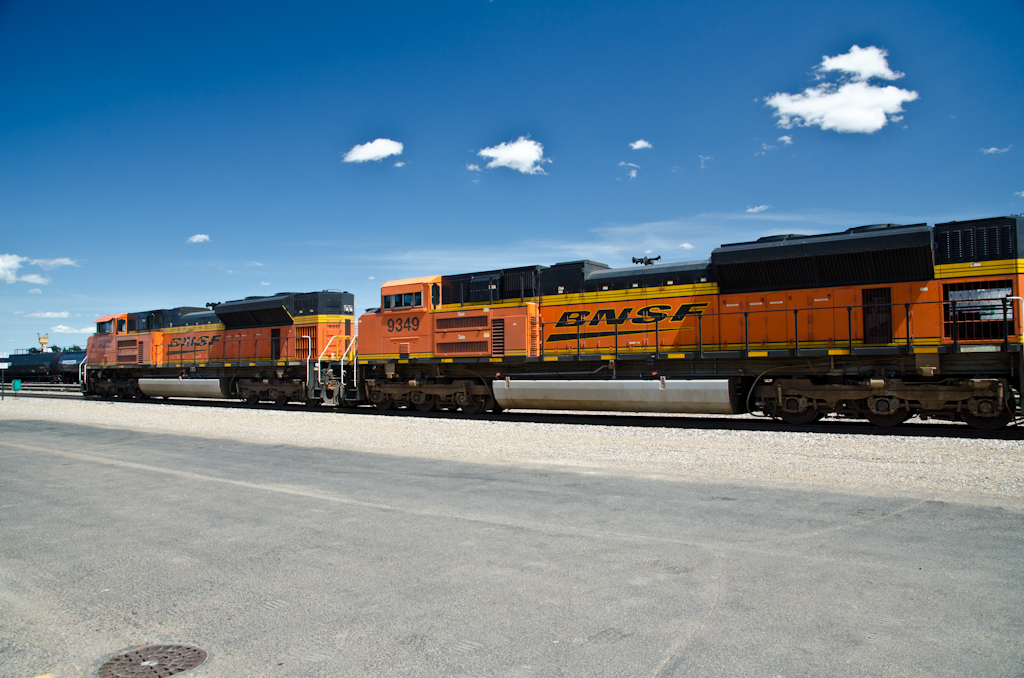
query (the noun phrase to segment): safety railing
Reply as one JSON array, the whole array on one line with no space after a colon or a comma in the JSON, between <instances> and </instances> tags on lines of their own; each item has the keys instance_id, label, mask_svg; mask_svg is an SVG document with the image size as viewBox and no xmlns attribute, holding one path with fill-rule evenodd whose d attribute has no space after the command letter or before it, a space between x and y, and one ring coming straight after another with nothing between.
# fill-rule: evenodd
<instances>
[{"instance_id":1,"label":"safety railing","mask_svg":"<svg viewBox=\"0 0 1024 678\"><path fill-rule=\"evenodd\" d=\"M915 348L948 345L956 352L966 345L995 347L1008 352L1011 343L1024 343L1019 321L1024 314L1020 297L1005 297L999 299L964 301L956 300L878 304L815 306L790 309L765 309L718 312L695 312L677 320L670 318L670 313L592 318L587 313L568 321L541 322L541 356L558 355L613 354L616 359L623 353L651 353L696 352L701 358L706 353L734 352L759 353L769 350L788 350L795 356L826 348L851 352L863 349L911 353ZM673 338L663 342L666 333ZM1019 306L1015 316L1014 301ZM621 337L628 337L624 347Z\"/></svg>"},{"instance_id":2,"label":"safety railing","mask_svg":"<svg viewBox=\"0 0 1024 678\"><path fill-rule=\"evenodd\" d=\"M293 337L245 338L220 340L201 346L176 346L165 344L154 347L158 352L157 364L169 366L194 366L212 363L218 364L245 365L249 364L262 366L293 362L303 362L312 359L311 338L303 336Z\"/></svg>"}]
</instances>

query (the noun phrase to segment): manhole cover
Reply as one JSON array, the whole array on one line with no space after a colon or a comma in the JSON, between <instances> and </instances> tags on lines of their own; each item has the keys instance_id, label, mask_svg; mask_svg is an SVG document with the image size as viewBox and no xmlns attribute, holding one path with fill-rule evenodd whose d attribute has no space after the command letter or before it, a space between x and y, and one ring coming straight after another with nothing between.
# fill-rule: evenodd
<instances>
[{"instance_id":1,"label":"manhole cover","mask_svg":"<svg viewBox=\"0 0 1024 678\"><path fill-rule=\"evenodd\" d=\"M207 652L200 648L184 645L149 645L120 654L110 659L101 666L98 672L101 678L163 678L187 671L200 665L207 659Z\"/></svg>"}]
</instances>

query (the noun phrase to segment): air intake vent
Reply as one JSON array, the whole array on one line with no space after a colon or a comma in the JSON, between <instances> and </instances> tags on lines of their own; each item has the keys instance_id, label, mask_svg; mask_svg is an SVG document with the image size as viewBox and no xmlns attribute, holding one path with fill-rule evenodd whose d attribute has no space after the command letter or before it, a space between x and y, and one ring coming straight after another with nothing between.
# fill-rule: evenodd
<instances>
[{"instance_id":1,"label":"air intake vent","mask_svg":"<svg viewBox=\"0 0 1024 678\"><path fill-rule=\"evenodd\" d=\"M488 352L489 347L487 341L466 341L464 342L439 342L437 345L437 353L442 354L484 354Z\"/></svg>"},{"instance_id":2,"label":"air intake vent","mask_svg":"<svg viewBox=\"0 0 1024 678\"><path fill-rule=\"evenodd\" d=\"M435 327L439 330L451 330L460 329L483 328L488 326L489 315L447 318L437 318Z\"/></svg>"},{"instance_id":3,"label":"air intake vent","mask_svg":"<svg viewBox=\"0 0 1024 678\"><path fill-rule=\"evenodd\" d=\"M1024 220L1017 217L1002 217L989 219L938 224L934 227L937 246L936 264L949 264L1014 259L1018 257L1019 241L1024 235Z\"/></svg>"},{"instance_id":4,"label":"air intake vent","mask_svg":"<svg viewBox=\"0 0 1024 678\"><path fill-rule=\"evenodd\" d=\"M493 356L503 356L505 352L505 320L502 318L496 318L492 321L491 344L491 351Z\"/></svg>"}]
</instances>

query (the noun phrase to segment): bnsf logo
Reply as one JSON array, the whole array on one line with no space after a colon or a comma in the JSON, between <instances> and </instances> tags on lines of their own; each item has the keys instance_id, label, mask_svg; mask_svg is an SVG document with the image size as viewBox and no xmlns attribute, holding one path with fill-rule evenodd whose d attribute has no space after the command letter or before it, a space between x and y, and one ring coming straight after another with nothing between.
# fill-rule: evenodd
<instances>
[{"instance_id":1,"label":"bnsf logo","mask_svg":"<svg viewBox=\"0 0 1024 678\"><path fill-rule=\"evenodd\" d=\"M221 340L221 335L200 335L196 336L176 337L168 344L170 348L183 347L187 347L196 348L210 345Z\"/></svg>"},{"instance_id":2,"label":"bnsf logo","mask_svg":"<svg viewBox=\"0 0 1024 678\"><path fill-rule=\"evenodd\" d=\"M625 308L617 313L615 309L599 309L591 315L591 311L568 311L563 313L556 324L556 328L571 327L578 328L569 332L553 332L547 336L545 342L575 341L615 336L645 334L652 330L647 327L627 330L619 327L628 321L633 325L645 326L663 321L676 322L684 320L687 316L700 316L709 304L706 302L698 303L682 304L673 311L673 307L669 305L653 305L644 307L638 310L635 317L630 317L634 308ZM583 332L580 328L585 325L599 329ZM603 324L605 328L597 327Z\"/></svg>"},{"instance_id":3,"label":"bnsf logo","mask_svg":"<svg viewBox=\"0 0 1024 678\"><path fill-rule=\"evenodd\" d=\"M653 305L642 308L637 312L637 316L629 320L633 324L650 324L665 320L674 321L681 321L686 317L700 315L709 304L705 303L682 304L671 314L672 306L666 305ZM564 312L557 323L556 327L580 326L586 324L590 326L596 326L602 323L610 325L620 325L626 322L634 309L627 308L620 311L617 316L615 309L603 309L597 310L589 321L590 311L572 311Z\"/></svg>"}]
</instances>

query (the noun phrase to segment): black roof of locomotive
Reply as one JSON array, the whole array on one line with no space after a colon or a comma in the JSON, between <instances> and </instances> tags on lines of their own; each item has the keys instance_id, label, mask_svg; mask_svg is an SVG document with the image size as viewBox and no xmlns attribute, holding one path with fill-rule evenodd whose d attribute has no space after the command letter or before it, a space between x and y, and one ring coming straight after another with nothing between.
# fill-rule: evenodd
<instances>
[{"instance_id":1,"label":"black roof of locomotive","mask_svg":"<svg viewBox=\"0 0 1024 678\"><path fill-rule=\"evenodd\" d=\"M934 274L933 231L927 224L904 225L880 224L850 228L843 232L818 235L797 235L771 236L752 242L727 244L715 249L711 256L711 264L722 293L747 292L907 281L932 278Z\"/></svg>"},{"instance_id":2,"label":"black roof of locomotive","mask_svg":"<svg viewBox=\"0 0 1024 678\"><path fill-rule=\"evenodd\" d=\"M594 271L587 276L585 286L586 292L609 290L666 286L671 285L696 284L714 281L709 261L703 261L677 262Z\"/></svg>"},{"instance_id":3,"label":"black roof of locomotive","mask_svg":"<svg viewBox=\"0 0 1024 678\"><path fill-rule=\"evenodd\" d=\"M286 292L268 296L248 297L244 299L212 304L213 311L226 328L236 328L294 324L295 320L307 316L350 314L354 312L354 297L350 292L326 291L303 293Z\"/></svg>"}]
</instances>

